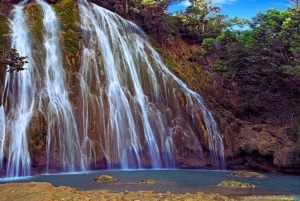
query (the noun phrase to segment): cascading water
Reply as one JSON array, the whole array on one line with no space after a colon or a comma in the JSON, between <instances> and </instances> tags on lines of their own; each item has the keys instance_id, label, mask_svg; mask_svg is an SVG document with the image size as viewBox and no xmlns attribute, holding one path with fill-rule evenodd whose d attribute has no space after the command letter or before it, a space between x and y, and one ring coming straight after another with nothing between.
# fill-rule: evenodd
<instances>
[{"instance_id":1,"label":"cascading water","mask_svg":"<svg viewBox=\"0 0 300 201\"><path fill-rule=\"evenodd\" d=\"M189 124L183 118L183 111L176 99L178 98L174 91L176 87L184 93L184 99L186 99L185 110L189 112L192 119L196 119L197 113L201 110L204 118L211 157L214 165L225 168L223 143L212 115L204 105L200 96L191 90L165 67L160 57L153 49L140 29L135 25L125 20L113 13L94 4L90 4L80 0L79 5L84 41L82 60L83 65L80 78L83 107L82 117L85 129L84 136L89 139L88 134L90 123L89 118L95 113L99 114L99 120L97 124L103 128L102 148L108 163L113 169L115 164L120 164L122 168L135 167L140 167L144 156L141 150L146 148L152 168L175 167L174 150L174 139L178 131L190 136L189 141L200 153L202 148L197 137L190 126L183 128L182 124ZM103 87L91 91L95 83ZM164 106L173 105L173 107L162 108L160 103L164 102ZM133 166L132 161L137 161Z\"/></svg>"},{"instance_id":2,"label":"cascading water","mask_svg":"<svg viewBox=\"0 0 300 201\"><path fill-rule=\"evenodd\" d=\"M59 171L72 171L103 167L112 168L176 168L179 164L178 160L183 160L179 156L185 157L194 154L196 163L205 159L204 149L209 150L211 164L218 168L225 168L223 143L215 121L199 95L190 89L167 69L160 56L151 46L143 32L134 24L105 9L82 0L78 1L81 24L82 39L81 50L81 69L76 73L77 85L71 87L67 85L67 81L60 41L60 29L59 22L52 7L42 0L36 0L43 11L43 56L39 62L32 56L30 36L25 22L26 18L23 12L24 6L17 5L12 13L11 27L12 33L12 47L17 49L20 54L28 56L29 62L25 71L19 73L7 74L0 107L0 167L2 172L6 166L6 176L17 176L30 174L30 162L26 131L34 113L41 112L47 124L46 141L45 172L54 170ZM77 95L73 102L69 101L69 92ZM31 69L38 62L43 63L35 68L36 72ZM6 156L8 164L4 164Z\"/></svg>"},{"instance_id":3,"label":"cascading water","mask_svg":"<svg viewBox=\"0 0 300 201\"><path fill-rule=\"evenodd\" d=\"M100 89L99 96L100 102L95 103L104 107L98 111L100 114L107 111L107 115L103 114L101 116L109 119L106 125L102 125L105 130L105 136L103 140L105 142L104 151L109 164L120 163L122 168L129 168L129 161L133 159L138 160L134 167L141 167L139 152L142 146L138 134L138 127L136 124L138 121L134 116L140 117L141 129L144 134L149 151L149 155L151 162L153 168L161 168L162 164L157 143L152 129L150 123L149 116L147 113L148 102L138 77L137 67L134 62L134 57L130 54L134 53L129 45L131 41L134 42L134 37L122 38L122 36L118 30L118 26L123 24L117 24L115 20L121 20L100 7L91 7L81 4L80 6L82 25L82 30L88 30L83 34L88 34L90 38L84 45L82 57L83 65L81 77L81 85L82 93L90 93L87 89L85 80L91 80L88 76L93 73L98 83L105 82L105 89ZM100 68L105 75L101 81L101 73L94 73ZM89 111L85 111L89 106L87 105L83 107L84 110L83 114L89 114ZM106 106L101 102L105 99L108 101ZM102 56L101 60L97 59L99 52ZM82 116L85 121L89 116ZM92 33L91 34L91 30L96 30ZM159 124L163 125L163 121ZM85 136L89 135L85 132ZM109 154L114 152L114 155Z\"/></svg>"},{"instance_id":4,"label":"cascading water","mask_svg":"<svg viewBox=\"0 0 300 201\"><path fill-rule=\"evenodd\" d=\"M27 70L21 73L11 73L6 75L5 80L4 88L2 96L2 105L0 107L0 122L1 152L0 157L2 167L4 158L5 148L5 143L9 142L8 152L6 156L7 158L7 163L6 174L8 177L25 176L30 174L30 168L31 162L28 149L27 134L26 132L32 116L34 107L34 93L35 88L33 84L32 73L33 61L30 59L32 54L31 51L27 27L25 22L26 18L23 14L23 10L24 6L18 4L12 11L11 15L10 26L12 31L11 38L11 48L17 49L20 55L27 55L30 63L25 66Z\"/></svg>"},{"instance_id":5,"label":"cascading water","mask_svg":"<svg viewBox=\"0 0 300 201\"><path fill-rule=\"evenodd\" d=\"M37 2L42 8L44 14L43 23L44 30L43 31L44 45L46 54L45 63L45 77L44 82L45 88L40 95L40 109L46 119L48 127L47 138L47 171L50 160L56 160L56 158L62 159L62 171L73 171L77 169L84 170L83 157L81 151L78 133L73 113L72 106L68 99L68 93L65 81L66 80L62 62L62 52L60 48L59 36L60 30L57 18L53 9L50 5L41 0L37 0ZM58 141L58 144L53 143L53 141ZM52 151L58 148L58 151L54 152ZM75 167L79 165L79 169Z\"/></svg>"},{"instance_id":6,"label":"cascading water","mask_svg":"<svg viewBox=\"0 0 300 201\"><path fill-rule=\"evenodd\" d=\"M5 114L3 105L1 105L0 108L0 169L2 170L4 154L4 149L6 136L5 125Z\"/></svg>"}]
</instances>

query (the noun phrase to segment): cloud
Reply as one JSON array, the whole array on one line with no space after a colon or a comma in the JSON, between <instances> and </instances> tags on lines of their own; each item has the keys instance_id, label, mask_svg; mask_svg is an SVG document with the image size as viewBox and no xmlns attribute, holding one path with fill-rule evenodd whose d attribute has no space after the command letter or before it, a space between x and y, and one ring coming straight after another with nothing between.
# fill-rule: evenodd
<instances>
[{"instance_id":1,"label":"cloud","mask_svg":"<svg viewBox=\"0 0 300 201\"><path fill-rule=\"evenodd\" d=\"M190 6L192 4L187 0L184 1L179 4L180 5L186 7Z\"/></svg>"}]
</instances>

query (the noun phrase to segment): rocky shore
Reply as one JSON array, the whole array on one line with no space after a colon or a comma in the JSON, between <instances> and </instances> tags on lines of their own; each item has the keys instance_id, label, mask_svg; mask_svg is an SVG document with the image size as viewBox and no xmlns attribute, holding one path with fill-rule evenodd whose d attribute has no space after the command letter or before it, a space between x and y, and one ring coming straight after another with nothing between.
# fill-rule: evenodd
<instances>
[{"instance_id":1,"label":"rocky shore","mask_svg":"<svg viewBox=\"0 0 300 201\"><path fill-rule=\"evenodd\" d=\"M134 201L179 201L177 200L188 201L198 200L205 201L248 201L274 201L278 200L285 201L296 201L297 199L291 196L285 195L263 196L245 196L241 197L235 196L224 196L220 194L207 194L200 192L193 194L189 193L181 194L177 194L174 192L156 193L152 191L125 191L117 193L101 190L79 191L69 187L65 186L54 187L51 183L41 182L32 182L28 183L14 183L0 184L0 200L6 201L10 200L19 201L61 201L59 200L70 201L72 200L77 201L95 201L99 200L104 201L104 200L115 201L121 200Z\"/></svg>"}]
</instances>

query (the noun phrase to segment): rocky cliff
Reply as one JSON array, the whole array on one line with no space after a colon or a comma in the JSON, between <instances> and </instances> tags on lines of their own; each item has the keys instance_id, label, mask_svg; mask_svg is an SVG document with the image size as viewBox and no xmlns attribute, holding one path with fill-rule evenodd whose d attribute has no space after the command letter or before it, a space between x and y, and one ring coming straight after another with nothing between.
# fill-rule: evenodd
<instances>
[{"instance_id":1,"label":"rocky cliff","mask_svg":"<svg viewBox=\"0 0 300 201\"><path fill-rule=\"evenodd\" d=\"M225 140L225 144L227 168L232 169L251 169L274 172L280 172L299 173L300 152L299 123L292 115L284 119L280 118L289 114L288 110L276 109L280 113L279 117L263 118L256 118L252 116L241 116L237 115L239 97L232 98L232 94L239 90L239 86L227 86L225 90L219 83L219 81L212 73L202 68L195 63L189 61L196 59L194 53L196 50L201 51L201 47L192 46L185 44L181 39L176 39L164 47L169 51L165 55L167 63L172 57L174 61L171 65L169 61L169 66L175 73L195 90L199 93L204 95L206 102L214 112L214 116L217 120L221 133ZM283 102L287 97L282 96ZM294 94L300 101L298 94ZM278 104L274 99L274 104Z\"/></svg>"},{"instance_id":2,"label":"rocky cliff","mask_svg":"<svg viewBox=\"0 0 300 201\"><path fill-rule=\"evenodd\" d=\"M264 118L258 118L246 115L237 115L240 99L243 97L231 96L239 90L239 86L230 86L222 87L219 80L209 71L202 68L190 60L196 60L194 53L196 50L201 51L201 47L187 45L182 39L173 39L175 40L165 45L166 51L165 55L166 61L170 68L193 89L204 96L206 102L214 113L214 116L217 120L225 145L226 164L228 169L250 169L273 172L299 173L300 161L300 138L299 121L295 118L296 114L288 116L291 110L297 111L298 109L291 106L290 110L279 108L275 111L281 114L276 117ZM281 102L287 102L287 97L281 96ZM299 102L300 97L295 92L294 97ZM276 99L273 104L280 104ZM266 117L272 115L265 113ZM281 116L287 117L283 120Z\"/></svg>"}]
</instances>

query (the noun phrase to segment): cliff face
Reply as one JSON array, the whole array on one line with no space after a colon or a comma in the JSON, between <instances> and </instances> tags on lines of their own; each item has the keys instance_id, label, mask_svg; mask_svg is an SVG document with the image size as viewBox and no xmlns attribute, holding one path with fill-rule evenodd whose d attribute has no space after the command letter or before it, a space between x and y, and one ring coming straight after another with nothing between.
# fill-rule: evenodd
<instances>
[{"instance_id":1,"label":"cliff face","mask_svg":"<svg viewBox=\"0 0 300 201\"><path fill-rule=\"evenodd\" d=\"M284 172L299 173L300 161L299 129L296 123L292 125L286 123L276 124L276 118L258 122L256 119L235 117L235 99L230 99L232 107L224 107L224 90L218 83L213 75L194 62L196 50L201 51L200 47L187 45L183 40L176 38L172 41L167 41L162 48L152 40L153 44L158 52L165 58L165 62L175 75L184 81L192 89L202 95L206 105L213 111L213 115L217 122L224 144L227 169L252 169L275 172ZM78 105L75 109L76 119L80 119L80 112L78 108L82 107L80 96L80 82L78 78L80 58L80 52L89 39L83 38L79 23L78 6L74 1L61 1L57 3L50 1L54 7L60 20L62 31L60 37L62 42L64 62L64 68L66 72L66 78L70 91L69 98L73 105ZM189 168L212 167L213 163L209 157L208 136L203 120L200 116L196 119L197 125L192 129L196 130L198 140L204 144L203 156L199 156L199 150L190 143L192 139L187 133L179 131L184 134L175 136L178 149L174 152L178 167ZM46 162L46 139L48 127L47 118L40 111L35 111L28 129L28 142L30 155L34 172L42 172ZM7 18L12 7L9 3L18 3L17 1L1 0L0 5L0 47L7 49L9 42L9 30ZM36 45L42 42L42 17L40 7L33 2L26 6L25 11L32 25L30 29L35 35ZM87 131L95 140L102 131L102 127L91 121ZM97 155L97 163L94 163L93 168L103 168L107 166L107 160L104 153ZM32 48L37 61L41 63L40 58L46 57L42 50L42 46L37 45ZM55 171L60 171L61 162L53 155L50 167ZM100 118L95 105L89 105L90 119ZM182 91L178 90L177 95L182 109L185 105L186 99ZM3 91L5 72L0 71L1 81L0 91ZM96 94L98 89L96 85L90 86L92 97ZM142 162L145 167L150 167L150 161L145 157ZM105 143L95 146L94 149L102 149ZM183 114L184 119L191 118L190 114ZM183 127L185 121L178 122ZM166 107L162 101L160 107ZM83 125L79 125L79 129L84 129ZM38 90L43 86L39 84ZM146 149L143 154L147 156ZM178 89L172 88L173 92Z\"/></svg>"},{"instance_id":2,"label":"cliff face","mask_svg":"<svg viewBox=\"0 0 300 201\"><path fill-rule=\"evenodd\" d=\"M200 47L186 45L181 39L176 39L168 44L164 47L168 50L164 55L168 65L173 72L188 84L194 90L203 95L210 109L212 110L220 128L222 137L224 138L226 162L228 169L248 169L275 172L299 173L300 161L300 150L299 125L296 120L290 114L289 118L282 119L281 116L287 116L290 112L278 108L276 112L281 114L276 118L256 118L252 116L246 116L236 115L239 101L243 97L231 96L239 90L239 86L228 86L226 90L217 83L220 83L212 73L203 69L195 63L188 61L195 60L194 54L195 50L201 51ZM283 103L287 97L282 96ZM172 63L169 62L171 57L174 59ZM239 116L243 118L235 117Z\"/></svg>"}]
</instances>

